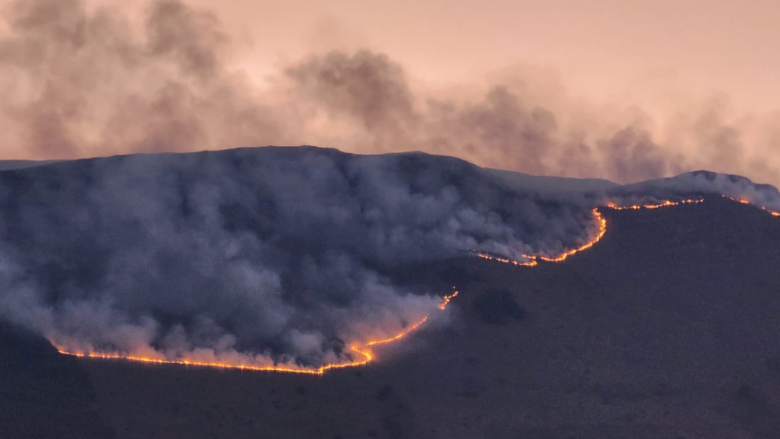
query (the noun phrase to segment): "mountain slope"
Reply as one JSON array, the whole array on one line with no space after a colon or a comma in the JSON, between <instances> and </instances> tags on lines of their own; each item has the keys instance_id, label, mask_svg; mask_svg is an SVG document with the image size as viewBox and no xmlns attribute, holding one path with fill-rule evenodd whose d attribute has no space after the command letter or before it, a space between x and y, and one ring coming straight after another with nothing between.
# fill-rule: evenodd
<instances>
[{"instance_id":1,"label":"mountain slope","mask_svg":"<svg viewBox=\"0 0 780 439\"><path fill-rule=\"evenodd\" d=\"M432 325L401 343L381 349L377 363L360 369L337 371L320 378L135 364L119 361L80 360L79 367L91 377L102 419L119 438L161 437L374 438L563 438L777 438L780 431L780 353L775 316L780 315L780 277L775 273L780 259L780 221L761 210L714 196L703 203L656 210L603 211L608 223L608 234L593 248L557 264L521 267L472 258L451 259L414 268L413 278L424 283L455 282L461 293L449 307L451 322Z\"/></svg>"}]
</instances>

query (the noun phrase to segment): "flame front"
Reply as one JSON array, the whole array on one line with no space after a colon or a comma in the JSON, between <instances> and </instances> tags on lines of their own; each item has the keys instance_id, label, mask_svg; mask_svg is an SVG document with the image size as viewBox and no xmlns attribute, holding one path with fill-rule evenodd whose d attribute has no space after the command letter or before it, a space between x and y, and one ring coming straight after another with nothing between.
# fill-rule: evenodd
<instances>
[{"instance_id":1,"label":"flame front","mask_svg":"<svg viewBox=\"0 0 780 439\"><path fill-rule=\"evenodd\" d=\"M522 256L530 259L524 262L509 259L491 255L486 253L477 253L477 257L488 260L497 261L497 262L510 264L518 266L527 266L532 267L538 264L535 257L531 256L524 255Z\"/></svg>"},{"instance_id":2,"label":"flame front","mask_svg":"<svg viewBox=\"0 0 780 439\"><path fill-rule=\"evenodd\" d=\"M358 355L360 359L348 362L327 364L317 368L278 366L258 366L250 364L237 364L217 362L203 362L184 359L178 360L170 360L114 353L70 352L63 348L58 348L59 354L83 358L120 360L156 364L165 364L226 369L235 369L251 371L273 372L316 375L322 375L329 370L363 366L374 360L375 356L370 347L391 343L404 338L416 330L429 320L429 316L426 316L395 335L384 339L372 340L362 344L352 344L349 350ZM439 309L443 311L453 298L460 293L453 288L453 293L443 297Z\"/></svg>"},{"instance_id":3,"label":"flame front","mask_svg":"<svg viewBox=\"0 0 780 439\"><path fill-rule=\"evenodd\" d=\"M575 254L591 248L592 247L603 238L606 233L607 227L606 219L600 213L597 208L593 208L592 213L598 225L598 232L593 239L579 247L578 248L566 251L556 257L549 257L539 256L538 258L546 262L561 262Z\"/></svg>"},{"instance_id":4,"label":"flame front","mask_svg":"<svg viewBox=\"0 0 780 439\"><path fill-rule=\"evenodd\" d=\"M606 220L596 207L591 211L598 225L598 233L589 241L577 248L565 251L557 256L551 257L536 255L521 255L528 260L523 262L479 252L477 255L480 258L520 266L527 266L532 267L537 265L539 260L547 262L561 262L573 255L593 247L597 242L601 240L606 233L607 225Z\"/></svg>"},{"instance_id":5,"label":"flame front","mask_svg":"<svg viewBox=\"0 0 780 439\"><path fill-rule=\"evenodd\" d=\"M546 262L558 263L563 261L573 255L591 248L603 238L606 233L607 228L607 224L606 220L601 213L598 208L593 208L591 212L598 227L598 231L594 237L584 244L577 248L565 251L556 256L530 255L523 254L522 256L529 260L522 262L484 253L477 253L478 257L484 259L521 266L528 266L532 267L537 265L539 260ZM656 204L641 204L624 206L620 206L614 203L608 203L605 207L614 210L629 210L652 209L682 205L687 204L695 204L702 203L704 199L700 198L698 199L688 199L677 201L666 200ZM780 216L776 211L773 215Z\"/></svg>"}]
</instances>

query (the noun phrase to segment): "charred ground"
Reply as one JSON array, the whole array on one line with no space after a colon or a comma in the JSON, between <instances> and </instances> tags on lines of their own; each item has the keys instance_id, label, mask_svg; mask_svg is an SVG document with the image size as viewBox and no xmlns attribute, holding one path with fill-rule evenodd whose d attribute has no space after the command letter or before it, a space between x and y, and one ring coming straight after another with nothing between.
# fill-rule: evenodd
<instances>
[{"instance_id":1,"label":"charred ground","mask_svg":"<svg viewBox=\"0 0 780 439\"><path fill-rule=\"evenodd\" d=\"M516 267L469 257L416 268L412 278L431 283L456 283L462 294L451 304L449 325L432 325L404 343L381 349L379 362L361 369L336 371L321 378L133 364L120 361L79 360L57 356L47 344L15 330L4 330L0 425L16 437L59 437L318 438L612 438L777 438L780 426L780 347L777 343L777 317L780 313L780 278L775 270L780 262L780 222L761 210L717 197L708 197L705 203L650 211L603 211L609 225L607 234L597 246L560 264L541 264L535 268Z\"/></svg>"}]
</instances>

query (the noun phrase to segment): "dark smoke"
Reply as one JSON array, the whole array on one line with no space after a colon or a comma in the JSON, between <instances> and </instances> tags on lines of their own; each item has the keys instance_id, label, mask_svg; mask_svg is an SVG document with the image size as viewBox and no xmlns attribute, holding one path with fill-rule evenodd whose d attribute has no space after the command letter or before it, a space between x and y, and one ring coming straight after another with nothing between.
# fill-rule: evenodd
<instances>
[{"instance_id":1,"label":"dark smoke","mask_svg":"<svg viewBox=\"0 0 780 439\"><path fill-rule=\"evenodd\" d=\"M0 119L7 154L46 159L99 156L138 152L189 151L269 144L316 144L365 153L417 150L460 157L481 165L536 174L608 178L622 183L663 177L698 168L757 176L777 183L772 151L777 143L776 120L758 121L732 116L725 101L718 98L695 109L684 108L662 127L652 122L640 109L618 110L577 104L539 92L519 74L495 80L483 92L461 93L435 92L414 86L403 66L382 53L369 50L315 54L281 68L269 86L261 89L234 67L238 49L216 15L175 0L161 0L150 3L142 26L134 26L117 7L90 11L78 0L17 0L3 14L11 32L0 43L0 85L4 98L0 106Z\"/></svg>"},{"instance_id":2,"label":"dark smoke","mask_svg":"<svg viewBox=\"0 0 780 439\"><path fill-rule=\"evenodd\" d=\"M391 61L387 56L366 51L360 51L351 56L336 51L323 57L314 57L288 70L287 74L298 86L297 88L305 100L317 102L325 107L326 111L358 122L360 126L373 136L377 147L384 149L393 148L398 139L408 138L410 132L417 129L418 117L415 112L414 97L406 82L404 72L401 66Z\"/></svg>"},{"instance_id":3,"label":"dark smoke","mask_svg":"<svg viewBox=\"0 0 780 439\"><path fill-rule=\"evenodd\" d=\"M479 168L456 159L417 154L358 156L317 148L263 148L180 155L141 155L68 162L0 173L1 316L43 334L59 346L72 349L207 360L293 363L315 365L344 359L344 344L394 333L435 309L445 291L411 290L395 280L404 269L423 262L452 257L472 257L475 250L517 258L534 251L554 252L578 242L591 226L584 196L568 194L541 196L508 187Z\"/></svg>"}]
</instances>

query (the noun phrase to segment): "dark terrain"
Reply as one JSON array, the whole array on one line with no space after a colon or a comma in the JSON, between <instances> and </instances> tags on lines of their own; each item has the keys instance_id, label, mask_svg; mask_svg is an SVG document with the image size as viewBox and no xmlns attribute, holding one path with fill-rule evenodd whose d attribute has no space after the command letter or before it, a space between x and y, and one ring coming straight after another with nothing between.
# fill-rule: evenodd
<instances>
[{"instance_id":1,"label":"dark terrain","mask_svg":"<svg viewBox=\"0 0 780 439\"><path fill-rule=\"evenodd\" d=\"M7 327L0 334L0 437L10 438L452 438L780 438L780 347L777 324L780 313L780 220L752 207L712 196L703 204L647 211L603 211L608 221L607 235L597 246L562 263L527 268L468 258L417 268L416 277L432 283L456 283L461 293L448 309L449 324L434 323L405 341L379 350L380 360L365 368L337 371L316 377L134 364L121 361L82 360L58 355L46 342Z\"/></svg>"}]
</instances>

